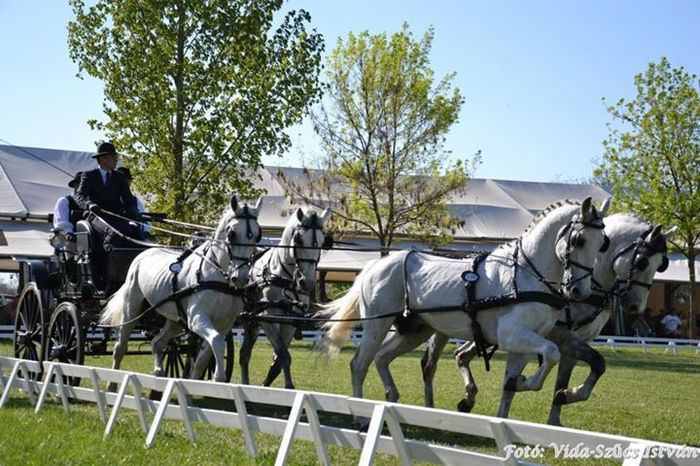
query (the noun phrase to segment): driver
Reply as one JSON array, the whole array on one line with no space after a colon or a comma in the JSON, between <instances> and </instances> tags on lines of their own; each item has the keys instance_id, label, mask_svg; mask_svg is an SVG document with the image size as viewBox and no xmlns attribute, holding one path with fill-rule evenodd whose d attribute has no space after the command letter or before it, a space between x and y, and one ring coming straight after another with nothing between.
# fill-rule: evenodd
<instances>
[{"instance_id":1,"label":"driver","mask_svg":"<svg viewBox=\"0 0 700 466\"><path fill-rule=\"evenodd\" d=\"M99 287L104 284L106 269L105 252L114 248L135 246L127 238L142 239L140 229L133 227L129 222L112 214L134 218L138 218L137 202L130 190L126 177L116 169L118 154L113 144L109 142L103 142L98 146L97 151L92 157L97 160L98 168L83 172L74 197L79 207L93 214L89 216L88 220L97 236L101 239L102 247L100 251L94 251L97 261L95 284Z\"/></svg>"}]
</instances>

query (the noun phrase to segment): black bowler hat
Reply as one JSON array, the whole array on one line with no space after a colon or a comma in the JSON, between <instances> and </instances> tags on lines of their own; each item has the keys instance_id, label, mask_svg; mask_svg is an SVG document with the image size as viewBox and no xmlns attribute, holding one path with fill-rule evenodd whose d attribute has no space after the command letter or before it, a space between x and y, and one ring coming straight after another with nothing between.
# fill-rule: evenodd
<instances>
[{"instance_id":1,"label":"black bowler hat","mask_svg":"<svg viewBox=\"0 0 700 466\"><path fill-rule=\"evenodd\" d=\"M78 171L75 175L74 177L68 184L69 187L74 188L79 185L81 179L82 173L82 171Z\"/></svg>"},{"instance_id":2,"label":"black bowler hat","mask_svg":"<svg viewBox=\"0 0 700 466\"><path fill-rule=\"evenodd\" d=\"M132 180L132 178L133 178L129 168L124 166L121 166L115 169L123 174L124 174L127 179L128 180Z\"/></svg>"},{"instance_id":3,"label":"black bowler hat","mask_svg":"<svg viewBox=\"0 0 700 466\"><path fill-rule=\"evenodd\" d=\"M109 142L103 142L98 146L97 151L92 157L92 158L96 158L102 155L117 155L116 149L115 148L113 144Z\"/></svg>"}]
</instances>

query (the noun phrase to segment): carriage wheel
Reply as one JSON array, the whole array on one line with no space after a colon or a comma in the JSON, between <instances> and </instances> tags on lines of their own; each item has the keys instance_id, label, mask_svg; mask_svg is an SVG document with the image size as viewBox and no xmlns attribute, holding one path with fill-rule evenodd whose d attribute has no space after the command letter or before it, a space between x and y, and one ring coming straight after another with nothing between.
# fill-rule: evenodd
<instances>
[{"instance_id":1,"label":"carriage wheel","mask_svg":"<svg viewBox=\"0 0 700 466\"><path fill-rule=\"evenodd\" d=\"M193 363L196 358L202 339L195 334L185 332L172 339L168 344L164 352L164 370L167 377L178 378L184 378L188 377ZM225 349L224 353L226 381L229 382L232 376L234 361L234 346L233 335L230 331L225 340ZM205 370L203 380L213 380L215 368L215 361L213 357Z\"/></svg>"},{"instance_id":2,"label":"carriage wheel","mask_svg":"<svg viewBox=\"0 0 700 466\"><path fill-rule=\"evenodd\" d=\"M225 341L224 356L226 382L231 382L234 362L234 344L232 331L226 335ZM200 337L195 334L190 334L189 339L189 344L185 368L185 374L188 375L198 353L202 341ZM203 380L214 380L215 366L215 358L212 356L203 374Z\"/></svg>"},{"instance_id":3,"label":"carriage wheel","mask_svg":"<svg viewBox=\"0 0 700 466\"><path fill-rule=\"evenodd\" d=\"M42 362L43 348L45 340L45 317L40 293L35 283L32 282L25 286L18 299L13 340L14 357Z\"/></svg>"},{"instance_id":4,"label":"carriage wheel","mask_svg":"<svg viewBox=\"0 0 700 466\"><path fill-rule=\"evenodd\" d=\"M84 340L80 315L75 305L69 302L63 302L57 306L52 315L48 329L44 355L45 360L80 365L84 364ZM66 377L63 382L75 386L80 385L80 378L74 377Z\"/></svg>"},{"instance_id":5,"label":"carriage wheel","mask_svg":"<svg viewBox=\"0 0 700 466\"><path fill-rule=\"evenodd\" d=\"M165 376L172 378L182 378L186 377L187 373L185 370L187 348L188 346L187 333L182 333L169 341L164 351L163 360Z\"/></svg>"}]
</instances>

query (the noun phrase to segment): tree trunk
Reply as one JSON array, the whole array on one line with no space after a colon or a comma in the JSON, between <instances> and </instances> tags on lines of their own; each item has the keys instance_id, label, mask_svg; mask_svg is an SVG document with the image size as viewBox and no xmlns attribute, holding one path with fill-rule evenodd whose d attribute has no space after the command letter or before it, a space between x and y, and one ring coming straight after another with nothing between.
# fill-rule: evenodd
<instances>
[{"instance_id":1,"label":"tree trunk","mask_svg":"<svg viewBox=\"0 0 700 466\"><path fill-rule=\"evenodd\" d=\"M688 317L689 321L688 330L688 338L693 339L697 335L696 320L698 313L695 307L695 260L696 256L694 248L691 248L688 255L689 281L689 310Z\"/></svg>"},{"instance_id":2,"label":"tree trunk","mask_svg":"<svg viewBox=\"0 0 700 466\"><path fill-rule=\"evenodd\" d=\"M174 218L181 218L184 213L185 199L184 188L185 190L184 169L184 77L183 73L184 65L185 29L186 14L184 2L180 1L177 6L178 12L178 30L176 58L177 62L177 70L175 78L176 96L176 117L173 150L175 170L175 181L170 188L175 190L173 200L173 214Z\"/></svg>"}]
</instances>

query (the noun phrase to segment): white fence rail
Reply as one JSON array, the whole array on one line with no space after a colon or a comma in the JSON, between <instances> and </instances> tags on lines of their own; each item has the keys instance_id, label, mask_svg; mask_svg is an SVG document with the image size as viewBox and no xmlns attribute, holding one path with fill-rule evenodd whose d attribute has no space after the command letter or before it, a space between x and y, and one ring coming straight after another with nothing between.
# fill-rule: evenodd
<instances>
[{"instance_id":1,"label":"white fence rail","mask_svg":"<svg viewBox=\"0 0 700 466\"><path fill-rule=\"evenodd\" d=\"M510 420L320 393L189 380L159 378L144 374L100 368L45 362L43 381L31 381L29 375L39 373L41 368L37 362L0 357L0 386L3 390L0 400L0 408L5 404L11 390L23 390L38 413L50 395L58 398L68 413L71 401L80 400L95 403L101 420L106 423L105 436L113 432L120 411L124 409L137 410L147 447L153 445L164 418L184 421L189 438L194 442L197 437L194 424L198 422L242 430L249 457L255 457L257 453L253 432L263 432L281 437L276 464L285 464L294 439L313 441L319 461L327 465L331 462L326 446L330 444L361 450L360 465L370 465L377 452L396 455L403 465L418 461L466 465L498 465L531 464L506 453L517 453L516 443L547 448L553 444L572 447L581 444L589 447L621 452L619 460L626 466L659 464L657 460L645 457L641 452L665 454L664 464L679 465L696 465L700 459L700 449L639 439ZM499 451L497 455L457 446L438 445L407 437L401 425L411 425L494 439ZM367 432L321 424L318 411L367 417L371 420ZM250 402L287 407L292 409L287 420L251 414L245 404ZM236 412L197 407L190 404L190 396L200 396L233 401ZM83 378L90 387L74 387L63 383L63 376ZM143 393L149 389L163 391L161 401L147 400ZM117 393L107 392L103 387L111 381L119 385ZM309 422L300 422L304 411ZM390 435L381 434L385 424ZM536 461L540 457L534 456L527 461ZM170 402L174 396L179 404Z\"/></svg>"},{"instance_id":2,"label":"white fence rail","mask_svg":"<svg viewBox=\"0 0 700 466\"><path fill-rule=\"evenodd\" d=\"M695 356L700 354L700 339L673 339L658 337L643 337L635 336L631 337L623 336L610 336L600 335L590 344L593 346L609 346L614 353L620 348L629 347L642 348L644 353L648 353L648 348L663 348L665 354L669 351L673 351L674 355L679 355L681 349L694 351ZM304 330L302 333L302 340L307 341L320 341L323 337L324 333L319 330ZM13 338L13 326L0 326L0 340ZM243 330L239 328L235 328L232 330L235 340L239 341L243 339ZM360 329L351 335L350 341L356 343L361 339L362 333ZM144 339L143 335L135 332L131 339ZM458 345L463 343L463 340L456 339L452 339L451 342ZM265 340L265 333L261 330L258 337Z\"/></svg>"},{"instance_id":3,"label":"white fence rail","mask_svg":"<svg viewBox=\"0 0 700 466\"><path fill-rule=\"evenodd\" d=\"M600 335L590 345L597 346L609 346L614 353L618 348L629 347L643 348L643 353L648 353L648 348L664 348L666 354L669 350L673 351L674 355L679 355L679 349L685 349L694 350L696 355L700 354L700 340L696 339L673 339L657 337L647 337L605 336Z\"/></svg>"}]
</instances>

